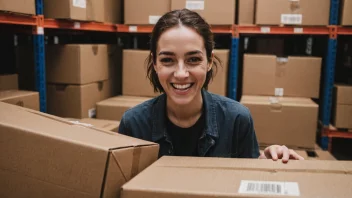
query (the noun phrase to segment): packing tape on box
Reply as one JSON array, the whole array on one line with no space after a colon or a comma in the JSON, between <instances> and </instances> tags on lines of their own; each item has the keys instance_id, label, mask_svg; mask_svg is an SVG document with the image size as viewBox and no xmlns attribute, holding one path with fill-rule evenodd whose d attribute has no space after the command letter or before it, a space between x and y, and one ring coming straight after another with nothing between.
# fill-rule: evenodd
<instances>
[{"instance_id":1,"label":"packing tape on box","mask_svg":"<svg viewBox=\"0 0 352 198\"><path fill-rule=\"evenodd\" d=\"M293 12L299 9L300 9L300 0L289 0L290 4L290 8L292 12L293 10Z\"/></svg>"},{"instance_id":2,"label":"packing tape on box","mask_svg":"<svg viewBox=\"0 0 352 198\"><path fill-rule=\"evenodd\" d=\"M134 147L133 156L132 166L131 171L131 177L133 177L137 175L139 171L139 166L141 154L142 148L140 147Z\"/></svg>"}]
</instances>

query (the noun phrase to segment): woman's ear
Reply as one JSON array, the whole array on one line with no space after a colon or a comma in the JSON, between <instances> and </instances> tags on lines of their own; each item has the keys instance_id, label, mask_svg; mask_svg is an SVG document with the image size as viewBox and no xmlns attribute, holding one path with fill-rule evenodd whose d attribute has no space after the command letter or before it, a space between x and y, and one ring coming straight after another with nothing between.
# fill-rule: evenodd
<instances>
[{"instance_id":1,"label":"woman's ear","mask_svg":"<svg viewBox=\"0 0 352 198\"><path fill-rule=\"evenodd\" d=\"M208 71L207 69L208 72L212 69L214 61L214 54L212 50L211 59L208 64Z\"/></svg>"}]
</instances>

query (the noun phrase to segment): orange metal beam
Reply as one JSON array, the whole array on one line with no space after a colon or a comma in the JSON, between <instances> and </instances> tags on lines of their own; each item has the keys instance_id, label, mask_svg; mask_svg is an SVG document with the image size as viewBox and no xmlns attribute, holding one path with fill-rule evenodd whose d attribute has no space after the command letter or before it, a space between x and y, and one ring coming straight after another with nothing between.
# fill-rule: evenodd
<instances>
[{"instance_id":1,"label":"orange metal beam","mask_svg":"<svg viewBox=\"0 0 352 198\"><path fill-rule=\"evenodd\" d=\"M350 27L338 27L337 30L337 34L340 35L352 35L352 28Z\"/></svg>"},{"instance_id":2,"label":"orange metal beam","mask_svg":"<svg viewBox=\"0 0 352 198\"><path fill-rule=\"evenodd\" d=\"M117 32L117 25L113 24L100 23L94 22L78 22L66 20L44 19L44 28L59 29L64 29L81 30L92 31L111 32Z\"/></svg>"},{"instance_id":3,"label":"orange metal beam","mask_svg":"<svg viewBox=\"0 0 352 198\"><path fill-rule=\"evenodd\" d=\"M241 34L272 34L297 35L301 34L322 35L329 35L330 33L330 28L328 27L309 27L301 26L303 27L279 26L236 26L235 28L238 33Z\"/></svg>"},{"instance_id":4,"label":"orange metal beam","mask_svg":"<svg viewBox=\"0 0 352 198\"><path fill-rule=\"evenodd\" d=\"M7 13L0 12L0 23L7 24L24 25L32 26L36 26L37 24L37 16L24 15L20 15Z\"/></svg>"}]
</instances>

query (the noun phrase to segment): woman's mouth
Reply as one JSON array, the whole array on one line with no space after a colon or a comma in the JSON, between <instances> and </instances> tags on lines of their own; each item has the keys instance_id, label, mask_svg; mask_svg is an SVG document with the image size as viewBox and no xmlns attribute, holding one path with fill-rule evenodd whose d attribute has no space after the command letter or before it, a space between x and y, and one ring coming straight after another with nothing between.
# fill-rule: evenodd
<instances>
[{"instance_id":1,"label":"woman's mouth","mask_svg":"<svg viewBox=\"0 0 352 198\"><path fill-rule=\"evenodd\" d=\"M184 84L170 83L171 85L174 89L182 91L186 90L190 88L195 84L193 83Z\"/></svg>"}]
</instances>

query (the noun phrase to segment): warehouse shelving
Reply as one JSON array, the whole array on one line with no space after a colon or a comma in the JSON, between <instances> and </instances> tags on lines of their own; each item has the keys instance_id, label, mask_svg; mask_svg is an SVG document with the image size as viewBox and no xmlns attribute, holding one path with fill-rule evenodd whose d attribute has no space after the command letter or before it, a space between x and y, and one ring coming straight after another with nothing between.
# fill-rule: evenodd
<instances>
[{"instance_id":1,"label":"warehouse shelving","mask_svg":"<svg viewBox=\"0 0 352 198\"><path fill-rule=\"evenodd\" d=\"M335 131L329 131L332 101L332 92L334 81L334 75L338 35L352 35L352 28L338 26L339 6L339 0L331 0L330 19L330 25L325 27L304 26L300 27L284 26L244 26L238 25L216 26L212 26L212 31L217 34L232 34L230 63L229 86L228 94L231 99L236 99L238 87L239 56L239 45L240 37L244 35L253 34L284 35L325 35L329 37L328 42L327 56L325 58L325 65L323 73L323 86L322 90L320 118L323 128L321 143L323 148L327 150L329 143L329 139L336 137L342 137L340 133L336 135ZM125 33L151 33L154 25L130 25L89 22L48 19L44 19L43 14L43 0L36 0L36 16L20 15L5 13L0 13L0 23L5 24L15 24L33 27L33 40L35 54L36 82L36 88L40 95L40 110L46 112L46 90L45 67L45 54L44 29L62 29L82 31L87 31Z\"/></svg>"}]
</instances>

